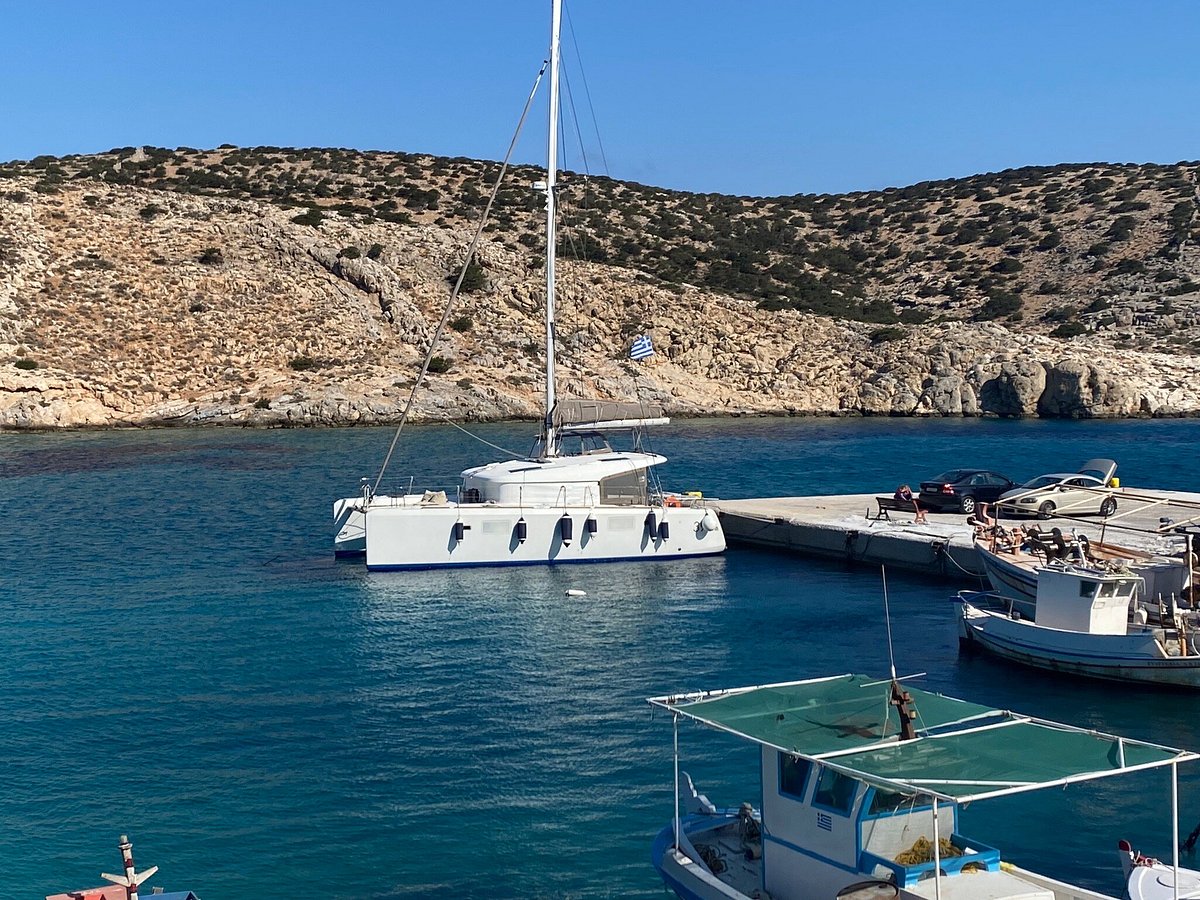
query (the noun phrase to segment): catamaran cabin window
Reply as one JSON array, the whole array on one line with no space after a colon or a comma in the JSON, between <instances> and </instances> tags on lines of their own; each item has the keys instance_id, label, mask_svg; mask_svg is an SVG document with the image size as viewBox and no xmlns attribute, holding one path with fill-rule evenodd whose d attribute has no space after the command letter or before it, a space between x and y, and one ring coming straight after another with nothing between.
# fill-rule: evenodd
<instances>
[{"instance_id":1,"label":"catamaran cabin window","mask_svg":"<svg viewBox=\"0 0 1200 900\"><path fill-rule=\"evenodd\" d=\"M600 481L601 496L601 504L633 505L645 502L646 494L646 476L644 470L637 470L608 477Z\"/></svg>"},{"instance_id":2,"label":"catamaran cabin window","mask_svg":"<svg viewBox=\"0 0 1200 900\"><path fill-rule=\"evenodd\" d=\"M823 768L820 775L813 797L813 804L827 808L845 815L849 814L853 803L857 781L852 778L829 768Z\"/></svg>"},{"instance_id":3,"label":"catamaran cabin window","mask_svg":"<svg viewBox=\"0 0 1200 900\"><path fill-rule=\"evenodd\" d=\"M812 763L806 759L795 757L785 753L779 753L779 787L780 793L798 800L803 799L808 774Z\"/></svg>"}]
</instances>

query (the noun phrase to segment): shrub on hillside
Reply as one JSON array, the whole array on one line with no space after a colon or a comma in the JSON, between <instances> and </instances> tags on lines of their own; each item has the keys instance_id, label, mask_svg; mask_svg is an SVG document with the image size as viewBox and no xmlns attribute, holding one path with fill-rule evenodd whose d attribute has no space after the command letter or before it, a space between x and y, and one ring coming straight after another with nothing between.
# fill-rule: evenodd
<instances>
[{"instance_id":1,"label":"shrub on hillside","mask_svg":"<svg viewBox=\"0 0 1200 900\"><path fill-rule=\"evenodd\" d=\"M289 360L289 367L295 371L309 371L318 368L318 363L313 358L306 356L301 356Z\"/></svg>"},{"instance_id":2,"label":"shrub on hillside","mask_svg":"<svg viewBox=\"0 0 1200 900\"><path fill-rule=\"evenodd\" d=\"M435 356L430 359L427 371L436 374L441 374L449 371L452 367L452 361L444 357L439 356Z\"/></svg>"},{"instance_id":3,"label":"shrub on hillside","mask_svg":"<svg viewBox=\"0 0 1200 900\"><path fill-rule=\"evenodd\" d=\"M305 212L293 217L292 222L296 224L305 225L315 227L320 226L324 218L320 209L314 206L308 208Z\"/></svg>"},{"instance_id":4,"label":"shrub on hillside","mask_svg":"<svg viewBox=\"0 0 1200 900\"><path fill-rule=\"evenodd\" d=\"M486 278L482 268L474 258L468 264L463 275L460 291L464 293L470 293L482 289L486 284ZM458 281L459 273L455 272L447 278L452 287Z\"/></svg>"},{"instance_id":5,"label":"shrub on hillside","mask_svg":"<svg viewBox=\"0 0 1200 900\"><path fill-rule=\"evenodd\" d=\"M13 364L16 368L23 370L34 370L38 368L38 363L34 360L26 358L21 358L16 360Z\"/></svg>"},{"instance_id":6,"label":"shrub on hillside","mask_svg":"<svg viewBox=\"0 0 1200 900\"><path fill-rule=\"evenodd\" d=\"M464 315L455 319L449 323L451 329L457 332L470 332L473 328L473 319L469 316Z\"/></svg>"},{"instance_id":7,"label":"shrub on hillside","mask_svg":"<svg viewBox=\"0 0 1200 900\"><path fill-rule=\"evenodd\" d=\"M904 339L907 335L906 329L896 326L885 326L874 330L869 335L869 340L874 344L889 342Z\"/></svg>"},{"instance_id":8,"label":"shrub on hillside","mask_svg":"<svg viewBox=\"0 0 1200 900\"><path fill-rule=\"evenodd\" d=\"M221 248L208 247L204 249L199 258L199 262L206 265L219 265L225 262Z\"/></svg>"},{"instance_id":9,"label":"shrub on hillside","mask_svg":"<svg viewBox=\"0 0 1200 900\"><path fill-rule=\"evenodd\" d=\"M1050 336L1062 339L1069 339L1085 333L1087 329L1082 323L1075 321L1069 321L1061 324L1050 332Z\"/></svg>"},{"instance_id":10,"label":"shrub on hillside","mask_svg":"<svg viewBox=\"0 0 1200 900\"><path fill-rule=\"evenodd\" d=\"M139 211L139 216L145 221L151 221L163 212L163 208L157 204L152 203L142 207Z\"/></svg>"}]
</instances>

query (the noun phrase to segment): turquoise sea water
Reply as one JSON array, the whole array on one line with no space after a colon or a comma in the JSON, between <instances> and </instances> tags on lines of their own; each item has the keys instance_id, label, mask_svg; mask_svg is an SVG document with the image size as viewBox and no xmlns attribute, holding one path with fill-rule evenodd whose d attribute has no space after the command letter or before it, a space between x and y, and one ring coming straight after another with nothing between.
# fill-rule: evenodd
<instances>
[{"instance_id":1,"label":"turquoise sea water","mask_svg":"<svg viewBox=\"0 0 1200 900\"><path fill-rule=\"evenodd\" d=\"M116 865L116 835L129 832L139 864L163 866L153 883L199 890L206 900L319 895L328 898L469 897L650 897L662 892L648 861L649 842L671 814L671 725L641 702L652 693L793 679L843 671L886 672L878 573L742 549L718 558L673 563L375 574L331 558L330 504L375 471L391 437L390 429L305 431L210 430L0 436L0 495L8 525L0 534L0 829L6 848L0 898L24 898L91 884ZM1049 422L762 419L677 423L657 436L672 486L732 497L884 490L958 464L983 464L1022 478L1107 455L1119 460L1123 485L1200 490L1195 454L1200 422ZM958 653L948 585L894 573L889 576L899 667L929 673L922 686L988 703L1200 749L1200 698L1054 680ZM963 814L966 830L1022 863L1119 894L1115 840L1127 835L1149 852L1170 854L1168 779L1161 773L972 806ZM743 744L714 732L685 727L681 747L699 787L721 805L758 797L753 755ZM444 478L495 455L447 427L407 432L391 470L402 484L412 472L431 471ZM1182 773L1181 804L1184 833L1200 818L1200 767ZM533 428L509 425L479 428L490 441L525 451ZM565 599L566 588L586 589L585 599Z\"/></svg>"}]
</instances>

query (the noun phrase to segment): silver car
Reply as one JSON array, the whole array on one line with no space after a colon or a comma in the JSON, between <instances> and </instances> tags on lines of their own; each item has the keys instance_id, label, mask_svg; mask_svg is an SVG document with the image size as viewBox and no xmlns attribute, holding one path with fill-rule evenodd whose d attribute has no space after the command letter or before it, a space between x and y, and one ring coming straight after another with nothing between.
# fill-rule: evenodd
<instances>
[{"instance_id":1,"label":"silver car","mask_svg":"<svg viewBox=\"0 0 1200 900\"><path fill-rule=\"evenodd\" d=\"M1088 460L1076 473L1056 473L1040 476L1002 495L998 504L1000 509L1011 514L1032 514L1043 520L1057 515L1072 516L1093 513L1108 517L1117 510L1113 481L1117 466L1114 461L1105 459Z\"/></svg>"}]
</instances>

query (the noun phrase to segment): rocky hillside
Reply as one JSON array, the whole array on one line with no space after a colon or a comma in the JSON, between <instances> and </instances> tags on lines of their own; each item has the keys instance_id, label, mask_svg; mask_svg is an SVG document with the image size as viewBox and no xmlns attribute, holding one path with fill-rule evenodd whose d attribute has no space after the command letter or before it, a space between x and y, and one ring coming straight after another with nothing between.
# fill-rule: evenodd
<instances>
[{"instance_id":1,"label":"rocky hillside","mask_svg":"<svg viewBox=\"0 0 1200 900\"><path fill-rule=\"evenodd\" d=\"M677 413L967 414L1087 416L1196 414L1200 407L1200 220L1197 187L1200 163L1171 166L1082 166L1030 169L864 194L759 198L687 194L575 175L566 179L559 345L563 387L568 394L653 398ZM404 403L497 167L495 163L337 150L129 148L95 156L39 159L0 167L0 427L216 422L339 423L393 420ZM469 291L459 299L419 406L421 417L496 418L539 413L542 253L535 170L520 170L502 193ZM647 365L627 361L628 341L643 330L653 335L659 356Z\"/></svg>"}]
</instances>

